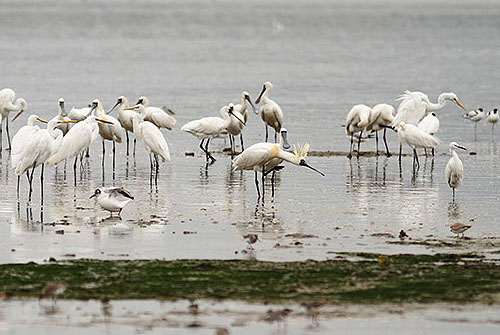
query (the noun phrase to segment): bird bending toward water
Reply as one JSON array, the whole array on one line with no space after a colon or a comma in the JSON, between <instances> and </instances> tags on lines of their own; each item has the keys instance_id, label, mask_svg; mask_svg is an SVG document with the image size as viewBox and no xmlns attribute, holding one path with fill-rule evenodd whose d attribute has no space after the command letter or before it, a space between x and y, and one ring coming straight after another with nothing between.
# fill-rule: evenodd
<instances>
[{"instance_id":1,"label":"bird bending toward water","mask_svg":"<svg viewBox=\"0 0 500 335\"><path fill-rule=\"evenodd\" d=\"M283 125L283 113L280 106L274 101L268 98L274 86L269 82L265 82L262 90L258 98L256 99L255 104L259 104L262 99L263 105L260 107L259 112L263 121L264 121L266 130L265 135L265 143L268 139L268 126L274 128L275 132L275 142L277 142L277 137L279 131Z\"/></svg>"},{"instance_id":2,"label":"bird bending toward water","mask_svg":"<svg viewBox=\"0 0 500 335\"><path fill-rule=\"evenodd\" d=\"M122 187L102 187L96 189L94 193L90 198L96 197L98 204L104 209L110 212L111 216L114 212L118 212L118 215L121 219L121 212L126 205L134 199L133 195Z\"/></svg>"},{"instance_id":3,"label":"bird bending toward water","mask_svg":"<svg viewBox=\"0 0 500 335\"><path fill-rule=\"evenodd\" d=\"M240 154L233 159L233 171L242 170L254 170L255 176L255 181L258 197L260 199L260 192L258 182L258 172L262 172L262 197L264 197L264 185L266 170L266 165L272 160L276 158L286 161L295 165L307 167L315 171L324 176L324 174L307 163L305 159L306 159L309 148L309 144L305 144L301 147L299 144L295 149L293 153L284 150L276 144L261 142L253 145L246 149Z\"/></svg>"},{"instance_id":4,"label":"bird bending toward water","mask_svg":"<svg viewBox=\"0 0 500 335\"><path fill-rule=\"evenodd\" d=\"M419 168L419 164L418 157L416 150L417 148L421 148L432 149L439 145L439 140L433 136L428 134L416 126L412 124L407 124L404 122L400 122L398 128L396 128L399 140L401 144L406 144L413 149L413 168L414 172Z\"/></svg>"},{"instance_id":5,"label":"bird bending toward water","mask_svg":"<svg viewBox=\"0 0 500 335\"><path fill-rule=\"evenodd\" d=\"M369 131L375 132L376 136L376 154L378 157L378 132L383 129L384 130L383 137L384 144L386 149L386 153L387 157L391 157L386 140L386 133L387 129L394 120L394 112L395 110L393 106L386 104L377 104L372 108L370 113L369 120L366 130Z\"/></svg>"},{"instance_id":6,"label":"bird bending toward water","mask_svg":"<svg viewBox=\"0 0 500 335\"><path fill-rule=\"evenodd\" d=\"M434 136L438 133L440 124L439 120L434 112L430 113L432 114L429 114L425 117L418 123L417 127L425 132L430 135ZM432 150L432 157L433 155L434 157L435 153L434 147ZM424 149L426 154L427 156L427 149Z\"/></svg>"},{"instance_id":7,"label":"bird bending toward water","mask_svg":"<svg viewBox=\"0 0 500 335\"><path fill-rule=\"evenodd\" d=\"M346 127L346 131L347 135L351 137L349 153L347 157L350 159L352 156L352 152L354 144L354 134L359 132L358 146L358 150L357 155L359 158L360 145L363 131L367 126L369 124L370 116L372 112L371 108L363 104L359 104L352 107L350 111L348 112L345 123Z\"/></svg>"},{"instance_id":8,"label":"bird bending toward water","mask_svg":"<svg viewBox=\"0 0 500 335\"><path fill-rule=\"evenodd\" d=\"M455 149L467 150L466 148L461 146L456 142L452 142L450 145L450 152L452 156L448 162L445 168L445 174L447 182L449 186L452 190L453 201L455 201L455 189L461 184L463 176L463 164L458 155L455 151Z\"/></svg>"}]
</instances>

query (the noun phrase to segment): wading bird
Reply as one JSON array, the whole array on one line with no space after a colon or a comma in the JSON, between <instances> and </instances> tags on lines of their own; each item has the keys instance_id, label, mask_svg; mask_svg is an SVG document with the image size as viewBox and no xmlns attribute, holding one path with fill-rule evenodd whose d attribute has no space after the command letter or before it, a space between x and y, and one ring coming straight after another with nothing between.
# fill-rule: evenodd
<instances>
[{"instance_id":1,"label":"wading bird","mask_svg":"<svg viewBox=\"0 0 500 335\"><path fill-rule=\"evenodd\" d=\"M474 138L476 141L477 137L477 126L478 122L484 119L485 115L483 108L478 108L478 109L470 111L463 115L463 117L473 122L474 124Z\"/></svg>"},{"instance_id":2,"label":"wading bird","mask_svg":"<svg viewBox=\"0 0 500 335\"><path fill-rule=\"evenodd\" d=\"M165 107L162 108L149 106L149 100L145 96L141 96L138 100L136 104L141 104L146 108L145 113L144 120L151 122L159 128L165 128L171 130L176 123L176 119L168 114L174 114L173 111Z\"/></svg>"},{"instance_id":3,"label":"wading bird","mask_svg":"<svg viewBox=\"0 0 500 335\"><path fill-rule=\"evenodd\" d=\"M255 174L255 181L258 197L260 199L260 193L257 172L262 172L262 197L263 199L265 190L264 185L266 169L266 166L272 159L277 158L295 165L307 167L315 171L324 176L324 174L307 163L305 159L306 159L309 148L309 144L306 143L302 148L299 144L293 153L283 150L277 144L262 142L253 145L246 149L240 154L233 159L233 171L242 170L253 170Z\"/></svg>"},{"instance_id":4,"label":"wading bird","mask_svg":"<svg viewBox=\"0 0 500 335\"><path fill-rule=\"evenodd\" d=\"M438 133L440 124L439 120L434 112L432 112L422 119L418 124L418 128L431 135L434 136ZM433 147L432 152L432 156L436 155L435 154L435 150ZM426 154L427 156L427 149L424 149Z\"/></svg>"},{"instance_id":5,"label":"wading bird","mask_svg":"<svg viewBox=\"0 0 500 335\"><path fill-rule=\"evenodd\" d=\"M461 146L455 142L450 142L450 152L452 156L448 162L445 169L445 173L446 179L450 188L452 188L452 193L453 201L455 201L455 189L461 184L463 176L463 164L455 150L456 149L468 150L466 148Z\"/></svg>"},{"instance_id":6,"label":"wading bird","mask_svg":"<svg viewBox=\"0 0 500 335\"><path fill-rule=\"evenodd\" d=\"M455 234L457 234L457 238L459 238L459 235L462 234L462 239L464 236L464 232L471 228L471 225L467 225L460 223L457 223L450 225L450 230Z\"/></svg>"},{"instance_id":7,"label":"wading bird","mask_svg":"<svg viewBox=\"0 0 500 335\"><path fill-rule=\"evenodd\" d=\"M105 140L112 141L113 163L113 168L115 164L115 143L122 143L122 128L120 123L117 119L110 115L107 115L105 112L101 102L99 99L95 99L92 104L97 104L97 107L93 109L93 115L98 119L103 120L109 123L98 123L99 133L102 139L102 164L104 168L105 152Z\"/></svg>"},{"instance_id":8,"label":"wading bird","mask_svg":"<svg viewBox=\"0 0 500 335\"><path fill-rule=\"evenodd\" d=\"M67 115L66 111L65 110L65 102L63 98L60 98L58 102L58 115L51 119L50 121L54 120L59 121L66 121L71 120ZM68 123L59 123L56 128L62 131L64 137L68 131L70 127Z\"/></svg>"},{"instance_id":9,"label":"wading bird","mask_svg":"<svg viewBox=\"0 0 500 335\"><path fill-rule=\"evenodd\" d=\"M419 164L418 157L416 150L418 148L425 148L430 149L434 148L439 145L439 140L433 136L428 134L416 126L412 124L407 124L404 122L400 122L397 129L398 138L401 144L406 144L413 149L413 171L419 168Z\"/></svg>"},{"instance_id":10,"label":"wading bird","mask_svg":"<svg viewBox=\"0 0 500 335\"><path fill-rule=\"evenodd\" d=\"M223 118L217 117L208 117L191 121L182 126L181 130L191 134L201 140L199 147L205 153L207 164L211 159L211 163L215 162L216 160L209 152L208 148L210 140L220 134L224 129L225 131L231 122L231 115L237 118L244 126L246 123L233 113L233 107L225 106L220 109L220 113ZM205 139L206 141L205 147L203 146Z\"/></svg>"},{"instance_id":11,"label":"wading bird","mask_svg":"<svg viewBox=\"0 0 500 335\"><path fill-rule=\"evenodd\" d=\"M496 108L494 108L493 111L490 111L488 112L487 121L492 124L492 134L493 136L494 127L497 122L498 122L499 118L498 109Z\"/></svg>"},{"instance_id":12,"label":"wading bird","mask_svg":"<svg viewBox=\"0 0 500 335\"><path fill-rule=\"evenodd\" d=\"M274 197L274 190L275 172L280 170L285 167L279 165L284 161L279 158L272 158L267 164L266 162L265 168L264 177L271 173L272 173L271 179L272 191L272 197ZM286 128L281 128L280 133L280 149L288 151L291 147L287 140L288 136L288 132Z\"/></svg>"},{"instance_id":13,"label":"wading bird","mask_svg":"<svg viewBox=\"0 0 500 335\"><path fill-rule=\"evenodd\" d=\"M22 98L15 98L15 92L9 88L5 88L0 91L0 115L1 119L0 126L0 154L2 150L2 144L3 138L2 134L3 124L5 121L6 134L7 132L8 146L9 144L8 150L11 150L11 141L9 131L9 124L8 117L10 112L19 110L22 112L27 109L27 105L26 101Z\"/></svg>"},{"instance_id":14,"label":"wading bird","mask_svg":"<svg viewBox=\"0 0 500 335\"><path fill-rule=\"evenodd\" d=\"M78 121L82 121L86 119L89 114L90 110L91 112L92 105L88 105L87 107L80 108L76 108L73 106L67 116L72 120Z\"/></svg>"},{"instance_id":15,"label":"wading bird","mask_svg":"<svg viewBox=\"0 0 500 335\"><path fill-rule=\"evenodd\" d=\"M51 155L58 151L62 145L63 135L62 131L56 128L59 121L52 119L47 125L47 129L41 129L33 134L26 144L15 167L15 173L19 176L26 173L29 183L29 193L28 200L31 202L33 176L36 168L41 165L40 181L41 189L41 197L43 203L44 165ZM41 122L48 123L45 120L39 119ZM31 174L29 174L29 169L31 169Z\"/></svg>"},{"instance_id":16,"label":"wading bird","mask_svg":"<svg viewBox=\"0 0 500 335\"><path fill-rule=\"evenodd\" d=\"M133 134L133 121L136 113L132 110L124 110L129 107L129 102L125 96L120 96L117 100L116 104L106 113L109 114L118 106L118 120L123 128L125 129L126 138L127 140L127 144L126 155L129 156L129 132ZM136 142L136 138L134 138L134 156L135 154Z\"/></svg>"},{"instance_id":17,"label":"wading bird","mask_svg":"<svg viewBox=\"0 0 500 335\"><path fill-rule=\"evenodd\" d=\"M28 118L27 125L20 128L14 136L12 140L11 157L11 167L15 170L17 165L19 161L22 157L23 150L25 149L26 145L36 132L40 130L39 126L34 124L37 121L44 122L46 121L42 119L35 115L30 115ZM13 118L11 122L14 122L24 111L22 110ZM18 176L17 181L17 192L19 192L19 188L20 176Z\"/></svg>"},{"instance_id":18,"label":"wading bird","mask_svg":"<svg viewBox=\"0 0 500 335\"><path fill-rule=\"evenodd\" d=\"M359 158L360 145L363 131L369 123L370 116L371 112L371 108L363 104L359 104L352 107L347 115L345 123L346 125L346 131L347 135L351 138L350 144L350 148L348 156L349 160L352 156L352 152L354 144L354 134L359 132L358 147L357 155Z\"/></svg>"},{"instance_id":19,"label":"wading bird","mask_svg":"<svg viewBox=\"0 0 500 335\"><path fill-rule=\"evenodd\" d=\"M239 117L237 118L231 115L231 122L227 129L229 135L231 146L232 153L235 153L235 136L240 136L241 150L242 151L244 150L243 137L242 133L244 126L238 119L244 120L245 124L248 120L247 102L251 105L252 109L256 114L258 113L250 98L250 96L248 92L245 91L241 93L241 104L234 105L233 109L233 113Z\"/></svg>"},{"instance_id":20,"label":"wading bird","mask_svg":"<svg viewBox=\"0 0 500 335\"><path fill-rule=\"evenodd\" d=\"M438 103L431 103L428 98L428 96L421 92L411 92L407 90L396 100L401 101L398 107L396 116L393 122L394 129L398 129L398 124L402 122L409 124L417 125L425 116L434 111L437 111L445 107L448 101L452 101L465 111L466 111L465 107L459 102L455 93L441 93L438 98ZM401 162L402 148L402 143L400 143L400 148L399 159Z\"/></svg>"},{"instance_id":21,"label":"wading bird","mask_svg":"<svg viewBox=\"0 0 500 335\"><path fill-rule=\"evenodd\" d=\"M277 142L277 135L283 124L283 113L280 106L274 101L268 98L274 86L269 82L265 82L262 90L258 98L256 99L255 104L259 104L262 99L263 103L259 110L261 117L265 124L265 143L268 139L268 126L274 128L275 132L275 142Z\"/></svg>"},{"instance_id":22,"label":"wading bird","mask_svg":"<svg viewBox=\"0 0 500 335\"><path fill-rule=\"evenodd\" d=\"M386 150L387 157L391 157L386 140L386 133L387 129L394 120L394 112L395 110L393 106L386 104L377 104L372 108L369 117L369 121L365 130L375 132L376 136L376 154L378 157L378 132L383 129L383 139Z\"/></svg>"},{"instance_id":23,"label":"wading bird","mask_svg":"<svg viewBox=\"0 0 500 335\"><path fill-rule=\"evenodd\" d=\"M170 157L168 145L161 131L153 123L144 120L145 112L146 108L141 104L130 107L124 109L126 110L136 110L136 114L133 120L133 127L135 136L138 140L142 141L149 154L150 162L150 182L152 182L153 170L155 168L155 182L157 185L157 179L159 171L159 165L158 156L162 157L162 162L170 162Z\"/></svg>"},{"instance_id":24,"label":"wading bird","mask_svg":"<svg viewBox=\"0 0 500 335\"><path fill-rule=\"evenodd\" d=\"M121 218L121 213L124 207L135 198L133 195L122 187L103 187L101 188L97 188L94 193L90 198L96 197L98 205L104 209L110 212L111 217L114 212L118 212L118 217Z\"/></svg>"},{"instance_id":25,"label":"wading bird","mask_svg":"<svg viewBox=\"0 0 500 335\"><path fill-rule=\"evenodd\" d=\"M64 137L61 147L58 151L49 158L47 162L52 165L56 165L63 160L70 158L75 157L73 168L74 172L75 182L76 184L76 168L78 155L88 148L96 140L99 135L97 122L111 124L110 122L96 118L95 116L91 114L96 107L97 109L97 103L93 101L92 106L85 119L85 120L78 122L76 120L64 121L58 121L62 123L75 123Z\"/></svg>"}]
</instances>

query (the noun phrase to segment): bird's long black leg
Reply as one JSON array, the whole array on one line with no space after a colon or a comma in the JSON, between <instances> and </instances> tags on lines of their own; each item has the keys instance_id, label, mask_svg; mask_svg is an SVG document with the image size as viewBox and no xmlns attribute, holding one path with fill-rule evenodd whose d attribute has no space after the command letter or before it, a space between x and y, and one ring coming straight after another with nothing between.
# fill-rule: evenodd
<instances>
[{"instance_id":1,"label":"bird's long black leg","mask_svg":"<svg viewBox=\"0 0 500 335\"><path fill-rule=\"evenodd\" d=\"M435 154L435 148L432 148L432 155L434 158Z\"/></svg>"},{"instance_id":2,"label":"bird's long black leg","mask_svg":"<svg viewBox=\"0 0 500 335\"><path fill-rule=\"evenodd\" d=\"M209 145L210 139L207 139L206 145L205 149L207 154L210 159L211 159L212 163L216 161L216 160L210 153L208 147L209 149Z\"/></svg>"},{"instance_id":3,"label":"bird's long black leg","mask_svg":"<svg viewBox=\"0 0 500 335\"><path fill-rule=\"evenodd\" d=\"M36 164L33 165L35 166L33 166L30 178L30 183L29 194L28 201L31 202L32 190L33 192L32 187L33 178L35 167Z\"/></svg>"},{"instance_id":4,"label":"bird's long black leg","mask_svg":"<svg viewBox=\"0 0 500 335\"><path fill-rule=\"evenodd\" d=\"M8 149L10 152L11 148L11 141L9 131L9 121L7 116L6 121L6 130L8 142L9 147Z\"/></svg>"},{"instance_id":5,"label":"bird's long black leg","mask_svg":"<svg viewBox=\"0 0 500 335\"><path fill-rule=\"evenodd\" d=\"M234 151L233 146L233 142L234 140L232 135L230 133L229 136L230 144L231 152L231 156L233 155Z\"/></svg>"},{"instance_id":6,"label":"bird's long black leg","mask_svg":"<svg viewBox=\"0 0 500 335\"><path fill-rule=\"evenodd\" d=\"M18 176L17 179L17 194L19 198L20 183L20 176Z\"/></svg>"},{"instance_id":7,"label":"bird's long black leg","mask_svg":"<svg viewBox=\"0 0 500 335\"><path fill-rule=\"evenodd\" d=\"M155 154L154 156L155 160L155 164L156 168L155 173L155 183L157 186L158 182L159 166L159 164L158 155Z\"/></svg>"},{"instance_id":8,"label":"bird's long black leg","mask_svg":"<svg viewBox=\"0 0 500 335\"><path fill-rule=\"evenodd\" d=\"M258 179L257 171L254 171L255 177L255 182L257 191L258 199L260 199L260 193Z\"/></svg>"},{"instance_id":9,"label":"bird's long black leg","mask_svg":"<svg viewBox=\"0 0 500 335\"><path fill-rule=\"evenodd\" d=\"M241 152L245 151L244 150L243 137L242 133L241 132L240 136L241 148Z\"/></svg>"},{"instance_id":10,"label":"bird's long black leg","mask_svg":"<svg viewBox=\"0 0 500 335\"><path fill-rule=\"evenodd\" d=\"M275 171L273 168L271 180L272 186L272 198L274 198L275 194L275 189L274 185L275 179Z\"/></svg>"},{"instance_id":11,"label":"bird's long black leg","mask_svg":"<svg viewBox=\"0 0 500 335\"><path fill-rule=\"evenodd\" d=\"M136 138L134 138L133 151L133 155L135 158L136 150Z\"/></svg>"},{"instance_id":12,"label":"bird's long black leg","mask_svg":"<svg viewBox=\"0 0 500 335\"><path fill-rule=\"evenodd\" d=\"M452 188L452 191L453 201L455 201L455 188Z\"/></svg>"},{"instance_id":13,"label":"bird's long black leg","mask_svg":"<svg viewBox=\"0 0 500 335\"><path fill-rule=\"evenodd\" d=\"M115 168L115 152L116 148L115 141L111 142L113 143L113 172Z\"/></svg>"},{"instance_id":14,"label":"bird's long black leg","mask_svg":"<svg viewBox=\"0 0 500 335\"><path fill-rule=\"evenodd\" d=\"M265 125L265 142L269 141L268 140L268 127L266 123Z\"/></svg>"},{"instance_id":15,"label":"bird's long black leg","mask_svg":"<svg viewBox=\"0 0 500 335\"><path fill-rule=\"evenodd\" d=\"M414 149L414 153L417 167L417 169L419 169L419 165L418 154L416 150L417 149Z\"/></svg>"},{"instance_id":16,"label":"bird's long black leg","mask_svg":"<svg viewBox=\"0 0 500 335\"><path fill-rule=\"evenodd\" d=\"M388 147L386 139L386 130L388 129L384 128L384 133L383 138L386 150L386 153L387 157L390 157L391 155L389 150Z\"/></svg>"},{"instance_id":17,"label":"bird's long black leg","mask_svg":"<svg viewBox=\"0 0 500 335\"><path fill-rule=\"evenodd\" d=\"M353 140L353 133L351 133L350 149L349 153L347 157L348 157L350 160L352 156Z\"/></svg>"},{"instance_id":18,"label":"bird's long black leg","mask_svg":"<svg viewBox=\"0 0 500 335\"><path fill-rule=\"evenodd\" d=\"M1 119L0 124L0 155L1 155L3 144L3 120L0 115L0 121Z\"/></svg>"},{"instance_id":19,"label":"bird's long black leg","mask_svg":"<svg viewBox=\"0 0 500 335\"><path fill-rule=\"evenodd\" d=\"M359 157L360 151L360 145L363 131L361 131L359 136L358 143L357 157Z\"/></svg>"},{"instance_id":20,"label":"bird's long black leg","mask_svg":"<svg viewBox=\"0 0 500 335\"><path fill-rule=\"evenodd\" d=\"M262 169L262 181L261 179L262 185L262 199L264 202L265 190L265 166L263 166Z\"/></svg>"},{"instance_id":21,"label":"bird's long black leg","mask_svg":"<svg viewBox=\"0 0 500 335\"><path fill-rule=\"evenodd\" d=\"M399 162L401 162L402 154L402 145L400 142L399 157Z\"/></svg>"},{"instance_id":22,"label":"bird's long black leg","mask_svg":"<svg viewBox=\"0 0 500 335\"><path fill-rule=\"evenodd\" d=\"M374 132L376 133L376 156L378 156L378 131Z\"/></svg>"},{"instance_id":23,"label":"bird's long black leg","mask_svg":"<svg viewBox=\"0 0 500 335\"><path fill-rule=\"evenodd\" d=\"M275 143L277 143L278 133L279 132L275 130L275 134L274 139L275 139Z\"/></svg>"},{"instance_id":24,"label":"bird's long black leg","mask_svg":"<svg viewBox=\"0 0 500 335\"><path fill-rule=\"evenodd\" d=\"M41 164L41 174L40 178L41 186L41 206L43 206L43 201L44 185L44 164Z\"/></svg>"},{"instance_id":25,"label":"bird's long black leg","mask_svg":"<svg viewBox=\"0 0 500 335\"><path fill-rule=\"evenodd\" d=\"M126 151L126 156L129 156L129 135L127 130L126 133L127 146Z\"/></svg>"},{"instance_id":26,"label":"bird's long black leg","mask_svg":"<svg viewBox=\"0 0 500 335\"><path fill-rule=\"evenodd\" d=\"M105 162L105 143L103 138L102 140L102 150L103 148L102 157L102 168L104 172Z\"/></svg>"},{"instance_id":27,"label":"bird's long black leg","mask_svg":"<svg viewBox=\"0 0 500 335\"><path fill-rule=\"evenodd\" d=\"M75 158L74 165L73 163L74 179L74 183L76 187L76 170L78 159L78 155L76 155Z\"/></svg>"}]
</instances>

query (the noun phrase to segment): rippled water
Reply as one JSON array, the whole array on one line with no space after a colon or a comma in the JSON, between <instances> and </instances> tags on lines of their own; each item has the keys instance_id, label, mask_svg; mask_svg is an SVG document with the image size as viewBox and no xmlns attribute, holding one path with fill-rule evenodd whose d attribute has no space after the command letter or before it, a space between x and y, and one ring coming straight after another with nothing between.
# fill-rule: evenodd
<instances>
[{"instance_id":1,"label":"rippled water","mask_svg":"<svg viewBox=\"0 0 500 335\"><path fill-rule=\"evenodd\" d=\"M3 64L1 86L11 87L29 102L29 111L46 118L55 115L58 97L64 97L68 108L86 105L98 96L108 109L121 94L133 101L140 95L147 95L154 106L166 105L176 111L177 127L171 132L164 131L172 154L172 163L162 165L157 188L149 185L149 159L140 145L136 158L124 156L124 145L118 145L116 168L113 173L108 143L105 174L101 170L101 143L96 142L83 172L78 174L75 188L71 168L46 168L44 211L40 210L38 176L32 206L26 206L26 183L24 177L19 201L16 197L16 178L10 167L9 154L3 153L0 166L0 234L3 238L0 262L39 261L50 258L255 258L267 260L326 259L342 251L386 252L498 251L499 133L491 136L488 124L479 124L476 141L471 123L461 118L458 106L450 106L439 112L442 144L435 159L421 157L421 171L412 179L410 157L404 157L401 171L396 157L363 157L349 161L344 157L310 157L310 163L326 173L326 178L300 167L288 166L278 174L275 202L258 203L252 172L231 173L229 156L216 153L217 162L206 170L197 139L180 131L180 126L191 119L217 115L221 105L238 101L240 92L247 89L255 100L265 80L274 82L272 98L282 105L291 142L310 142L312 150L346 151L349 145L341 125L350 106L359 103L397 103L393 100L406 89L426 91L434 102L442 91L454 91L468 108L493 108L498 102L495 88L498 81L500 5L493 3L468 3L376 2L227 2L221 1L159 2L25 2L5 3L0 14L0 58ZM110 219L89 198L95 187L115 185L127 187L137 198L122 212L123 220ZM478 155L461 154L465 167L465 177L454 205L444 178L448 142L457 141ZM455 222L467 223L471 218L474 226L465 234L473 239L445 249L413 244L393 244L401 228L412 238L456 242L448 227ZM264 139L264 127L259 117L250 115L244 141L249 145ZM256 231L262 240L248 253L243 234ZM210 147L219 151L229 144L222 140L214 140ZM12 135L26 120L26 115L11 125ZM292 233L314 234L317 238L297 239ZM396 137L389 133L389 146L396 152ZM374 143L362 143L362 149L373 151ZM183 152L195 150L195 157L185 157Z\"/></svg>"}]
</instances>

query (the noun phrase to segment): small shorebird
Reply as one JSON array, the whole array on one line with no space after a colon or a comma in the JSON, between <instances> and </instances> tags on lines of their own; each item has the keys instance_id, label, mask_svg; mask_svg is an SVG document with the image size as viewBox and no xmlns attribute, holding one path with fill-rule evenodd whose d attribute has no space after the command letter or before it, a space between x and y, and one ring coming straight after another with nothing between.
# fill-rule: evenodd
<instances>
[{"instance_id":1,"label":"small shorebird","mask_svg":"<svg viewBox=\"0 0 500 335\"><path fill-rule=\"evenodd\" d=\"M467 225L460 223L455 223L450 226L451 233L452 232L456 234L457 234L457 239L461 233L462 235L462 239L464 236L464 232L471 228L471 225Z\"/></svg>"},{"instance_id":2,"label":"small shorebird","mask_svg":"<svg viewBox=\"0 0 500 335\"><path fill-rule=\"evenodd\" d=\"M499 119L499 115L497 107L496 109L495 107L492 111L488 112L487 117L487 121L492 124L492 134L493 136L494 127L496 123L497 123Z\"/></svg>"},{"instance_id":3,"label":"small shorebird","mask_svg":"<svg viewBox=\"0 0 500 335\"><path fill-rule=\"evenodd\" d=\"M463 164L455 150L456 149L468 150L466 148L459 145L455 142L451 142L450 145L450 152L452 156L448 162L445 168L445 173L446 179L450 188L452 188L453 196L453 201L455 201L455 189L461 184L463 176Z\"/></svg>"},{"instance_id":4,"label":"small shorebird","mask_svg":"<svg viewBox=\"0 0 500 335\"><path fill-rule=\"evenodd\" d=\"M112 217L113 212L118 212L118 215L121 219L121 212L128 203L135 198L126 190L122 187L102 187L96 189L94 193L90 198L97 197L97 203L104 209L110 212Z\"/></svg>"},{"instance_id":5,"label":"small shorebird","mask_svg":"<svg viewBox=\"0 0 500 335\"><path fill-rule=\"evenodd\" d=\"M39 301L44 298L51 298L53 302L54 302L57 297L58 296L65 292L67 288L67 285L57 282L48 282L43 288L41 292L39 297Z\"/></svg>"}]
</instances>

